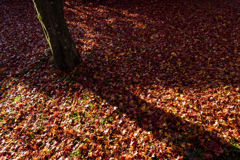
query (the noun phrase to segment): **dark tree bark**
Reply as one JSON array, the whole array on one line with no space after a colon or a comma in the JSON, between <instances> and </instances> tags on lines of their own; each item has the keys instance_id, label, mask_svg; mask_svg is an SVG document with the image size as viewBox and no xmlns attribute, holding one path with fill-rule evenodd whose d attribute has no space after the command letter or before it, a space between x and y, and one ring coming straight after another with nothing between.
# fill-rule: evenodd
<instances>
[{"instance_id":1,"label":"dark tree bark","mask_svg":"<svg viewBox=\"0 0 240 160\"><path fill-rule=\"evenodd\" d=\"M63 4L63 0L33 0L38 16L38 18L41 24L46 38L50 46L53 58L53 61L56 67L62 70L68 68L72 68L76 66L81 62L80 60L80 56L77 51L73 40L72 39L66 24L66 20L64 18Z\"/></svg>"}]
</instances>

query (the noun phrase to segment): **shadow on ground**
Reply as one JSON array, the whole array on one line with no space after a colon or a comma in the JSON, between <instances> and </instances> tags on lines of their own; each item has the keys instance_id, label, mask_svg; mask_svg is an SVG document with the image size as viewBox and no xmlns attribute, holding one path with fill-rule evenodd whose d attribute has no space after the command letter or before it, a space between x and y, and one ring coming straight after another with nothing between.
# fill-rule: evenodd
<instances>
[{"instance_id":1,"label":"shadow on ground","mask_svg":"<svg viewBox=\"0 0 240 160\"><path fill-rule=\"evenodd\" d=\"M124 113L130 118L136 122L136 124L144 130L152 132L156 141L172 144L172 150L180 154L183 152L184 148L188 148L188 158L199 157L193 151L199 147L207 153L221 153L228 147L230 147L230 143L219 137L217 131L210 132L206 130L200 125L186 121L176 114L166 112L162 109L172 106L165 106L170 104L174 106L175 98L170 98L164 101L160 91L171 89L180 94L187 94L192 91L196 93L208 88L212 89L224 86L230 86L235 87L239 86L239 61L237 58L239 50L236 40L239 40L239 35L235 35L236 26L239 21L232 11L225 15L221 15L223 19L218 19L221 13L207 12L205 16L208 18L201 18L193 17L201 12L205 13L200 4L205 4L207 9L209 4L186 1L180 3L176 1L166 2L162 2L157 5L149 6L148 2L138 3L125 5L126 1L116 1L114 2L107 2L102 4L108 12L112 14L105 18L98 12L94 17L89 16L90 22L98 19L96 27L90 26L93 32L100 33L99 46L106 45L106 49L111 43L112 47L109 50L99 47L90 50L91 54L89 54L82 64L69 76L72 82L81 84L109 103L109 104L118 108L117 112ZM79 22L78 15L70 11L66 13L72 16L71 21ZM240 150L236 148L232 148L231 156L239 157ZM31 87L41 90L41 87L36 84L25 79L25 83L33 85ZM156 101L150 102L142 99L136 88L144 95L145 99L155 99ZM159 94L152 97L147 97L152 90L157 90ZM150 13L146 6L152 7L156 7L156 13ZM45 93L53 97L54 91L58 88L51 87L52 93L47 92ZM36 63L36 66L43 66L46 62L44 60ZM220 26L224 20L227 20L226 26ZM161 153L161 148L157 148L156 155ZM64 75L59 75L58 79L65 79ZM217 3L217 6L223 9L221 3ZM115 18L113 22L109 22L109 18ZM207 30L201 26L210 26ZM124 14L124 10L128 10L129 13ZM73 88L73 93L79 88ZM192 17L186 16L191 12ZM94 6L87 4L91 8L99 5ZM222 158L229 157L225 154ZM82 9L77 11L84 13ZM135 10L130 7L132 4ZM162 10L157 10L159 6ZM160 19L159 15L163 15ZM214 27L211 23L215 23ZM115 134L119 134L117 130Z\"/></svg>"}]
</instances>

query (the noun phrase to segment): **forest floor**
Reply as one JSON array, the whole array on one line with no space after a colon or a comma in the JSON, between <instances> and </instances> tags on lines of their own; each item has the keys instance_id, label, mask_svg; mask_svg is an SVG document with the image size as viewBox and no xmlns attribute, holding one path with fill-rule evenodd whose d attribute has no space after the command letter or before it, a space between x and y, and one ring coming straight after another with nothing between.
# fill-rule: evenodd
<instances>
[{"instance_id":1,"label":"forest floor","mask_svg":"<svg viewBox=\"0 0 240 160\"><path fill-rule=\"evenodd\" d=\"M61 71L49 63L50 52L31 0L14 0L12 1L2 1L0 7L0 128L0 159L57 159L61 158L78 159L239 159L240 155L240 30L240 10L225 1L214 0L210 1L189 0L181 1L173 0L167 1L147 0L130 1L122 0L98 2L84 2L80 0L65 0L63 6L68 27L83 61L77 68Z\"/></svg>"}]
</instances>

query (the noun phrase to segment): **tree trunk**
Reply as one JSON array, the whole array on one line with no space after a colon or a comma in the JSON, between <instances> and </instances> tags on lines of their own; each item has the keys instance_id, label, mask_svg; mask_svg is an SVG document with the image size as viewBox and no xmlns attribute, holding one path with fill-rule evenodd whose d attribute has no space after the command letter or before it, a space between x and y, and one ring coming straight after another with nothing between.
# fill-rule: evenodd
<instances>
[{"instance_id":1,"label":"tree trunk","mask_svg":"<svg viewBox=\"0 0 240 160\"><path fill-rule=\"evenodd\" d=\"M66 22L64 18L63 5L63 0L33 0L38 16L38 18L41 24L46 38L50 46L50 47L52 54L54 63L56 67L62 70L68 68L72 68L78 65L81 61L80 62L80 57L77 51L73 40L72 39L66 24Z\"/></svg>"}]
</instances>

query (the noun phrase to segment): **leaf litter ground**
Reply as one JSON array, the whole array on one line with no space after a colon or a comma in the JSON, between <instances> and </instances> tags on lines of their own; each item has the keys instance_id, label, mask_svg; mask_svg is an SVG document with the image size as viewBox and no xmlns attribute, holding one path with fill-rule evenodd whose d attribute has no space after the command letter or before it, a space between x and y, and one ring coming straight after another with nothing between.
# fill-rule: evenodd
<instances>
[{"instance_id":1,"label":"leaf litter ground","mask_svg":"<svg viewBox=\"0 0 240 160\"><path fill-rule=\"evenodd\" d=\"M240 11L235 7L226 1L185 1L181 2L173 1L108 1L102 2L64 1L65 16L70 32L84 63L73 69L65 71L56 70L49 62L50 55L49 48L35 13L32 1L28 0L18 0L13 3L8 1L1 2L0 10L1 14L0 65L0 156L4 159L20 158L51 159L67 158L74 159L217 159L238 158L240 153L240 78L240 47L239 43Z\"/></svg>"}]
</instances>

